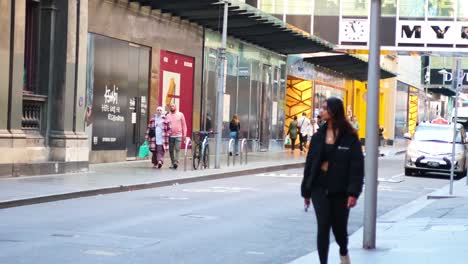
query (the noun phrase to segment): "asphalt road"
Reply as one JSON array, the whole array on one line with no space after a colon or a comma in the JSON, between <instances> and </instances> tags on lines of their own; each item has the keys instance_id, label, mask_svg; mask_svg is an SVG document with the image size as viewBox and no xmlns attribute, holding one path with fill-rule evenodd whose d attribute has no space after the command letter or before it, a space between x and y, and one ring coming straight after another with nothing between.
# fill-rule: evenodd
<instances>
[{"instance_id":1,"label":"asphalt road","mask_svg":"<svg viewBox=\"0 0 468 264\"><path fill-rule=\"evenodd\" d=\"M268 174L246 176L131 192L97 196L0 210L0 264L30 263L65 263L69 264L80 263L156 263L171 264L188 263L192 264L231 263L286 263L315 250L315 216L313 210L306 213L303 209L303 202L299 195L299 188L302 170L295 169ZM447 179L408 177L403 176L403 156L379 158L379 172L378 215L383 214L447 184ZM358 206L351 212L349 232L354 232L362 225L364 196L360 197Z\"/></svg>"}]
</instances>

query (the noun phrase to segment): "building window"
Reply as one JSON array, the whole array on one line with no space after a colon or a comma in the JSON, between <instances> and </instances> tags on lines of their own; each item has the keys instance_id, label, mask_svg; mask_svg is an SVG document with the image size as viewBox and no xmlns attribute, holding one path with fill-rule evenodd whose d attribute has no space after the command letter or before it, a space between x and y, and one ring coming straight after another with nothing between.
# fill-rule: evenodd
<instances>
[{"instance_id":1,"label":"building window","mask_svg":"<svg viewBox=\"0 0 468 264\"><path fill-rule=\"evenodd\" d=\"M368 8L369 0L342 0L342 12L343 16L368 16L369 10Z\"/></svg>"},{"instance_id":2,"label":"building window","mask_svg":"<svg viewBox=\"0 0 468 264\"><path fill-rule=\"evenodd\" d=\"M458 0L458 15L457 13L458 20L463 21L468 21L468 1L464 0Z\"/></svg>"},{"instance_id":3,"label":"building window","mask_svg":"<svg viewBox=\"0 0 468 264\"><path fill-rule=\"evenodd\" d=\"M428 17L437 18L449 18L453 17L454 13L454 0L429 0L428 5Z\"/></svg>"},{"instance_id":4,"label":"building window","mask_svg":"<svg viewBox=\"0 0 468 264\"><path fill-rule=\"evenodd\" d=\"M382 16L393 16L393 18L396 14L396 0L383 0L382 3Z\"/></svg>"},{"instance_id":5,"label":"building window","mask_svg":"<svg viewBox=\"0 0 468 264\"><path fill-rule=\"evenodd\" d=\"M316 0L315 3L315 10L314 14L318 16L338 16L339 14L339 0L322 0L320 1Z\"/></svg>"},{"instance_id":6,"label":"building window","mask_svg":"<svg viewBox=\"0 0 468 264\"><path fill-rule=\"evenodd\" d=\"M287 14L292 15L311 15L312 13L312 4L314 0L288 0L287 10Z\"/></svg>"},{"instance_id":7,"label":"building window","mask_svg":"<svg viewBox=\"0 0 468 264\"><path fill-rule=\"evenodd\" d=\"M39 1L30 0L26 0L26 14L25 37L25 50L24 67L23 84L23 88L26 93L37 93L36 75L37 52L39 36L39 27L40 5Z\"/></svg>"},{"instance_id":8,"label":"building window","mask_svg":"<svg viewBox=\"0 0 468 264\"><path fill-rule=\"evenodd\" d=\"M399 13L400 17L417 18L424 18L425 12L424 14L425 0L400 0L399 3Z\"/></svg>"},{"instance_id":9,"label":"building window","mask_svg":"<svg viewBox=\"0 0 468 264\"><path fill-rule=\"evenodd\" d=\"M285 13L285 9L284 0L262 0L260 3L260 9L265 12L273 14L278 14L282 15Z\"/></svg>"}]
</instances>

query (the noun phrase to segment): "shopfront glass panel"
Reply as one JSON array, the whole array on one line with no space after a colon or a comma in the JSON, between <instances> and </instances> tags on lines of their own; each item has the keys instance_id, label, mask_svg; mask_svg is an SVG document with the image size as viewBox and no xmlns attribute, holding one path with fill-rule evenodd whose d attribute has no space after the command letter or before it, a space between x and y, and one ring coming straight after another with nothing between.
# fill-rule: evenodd
<instances>
[{"instance_id":1,"label":"shopfront glass panel","mask_svg":"<svg viewBox=\"0 0 468 264\"><path fill-rule=\"evenodd\" d=\"M229 103L229 105L225 105L222 107L230 112L228 114L229 118L224 120L224 127L229 127L229 119L230 121L235 113L236 115L237 101L237 97L238 75L237 77L238 72L237 67L238 61L238 57L231 53L226 53L227 64L226 85L225 96L229 96L229 100L225 100L224 103ZM229 137L229 129L225 129L222 137Z\"/></svg>"},{"instance_id":2,"label":"shopfront glass panel","mask_svg":"<svg viewBox=\"0 0 468 264\"><path fill-rule=\"evenodd\" d=\"M425 2L425 0L400 0L399 3L399 15L400 17L419 18L424 18Z\"/></svg>"},{"instance_id":3,"label":"shopfront glass panel","mask_svg":"<svg viewBox=\"0 0 468 264\"><path fill-rule=\"evenodd\" d=\"M250 99L250 114L249 131L250 139L259 139L258 129L259 131L259 118L258 120L260 103L259 98L259 90L260 82L258 81L260 72L260 65L258 61L252 61L252 75Z\"/></svg>"},{"instance_id":4,"label":"shopfront glass panel","mask_svg":"<svg viewBox=\"0 0 468 264\"><path fill-rule=\"evenodd\" d=\"M207 49L207 52L205 54L205 70L204 87L205 91L204 102L205 116L204 120L205 122L204 126L206 130L215 129L216 127L216 96L217 88L216 90L217 78L217 71L216 73L217 65L217 51L214 49Z\"/></svg>"},{"instance_id":5,"label":"shopfront glass panel","mask_svg":"<svg viewBox=\"0 0 468 264\"><path fill-rule=\"evenodd\" d=\"M277 139L278 137L278 115L279 87L279 77L280 71L278 67L274 67L273 71L272 90L271 98L272 102L271 107L271 138L273 139Z\"/></svg>"},{"instance_id":6,"label":"shopfront glass panel","mask_svg":"<svg viewBox=\"0 0 468 264\"><path fill-rule=\"evenodd\" d=\"M250 61L245 59L244 57L240 57L239 64L239 78L238 99L239 97L238 104L238 109L237 111L241 127L240 138L249 138L248 132L250 126L249 123L251 118L249 114L250 110L250 91L251 79L250 81L251 68Z\"/></svg>"},{"instance_id":7,"label":"shopfront glass panel","mask_svg":"<svg viewBox=\"0 0 468 264\"><path fill-rule=\"evenodd\" d=\"M395 116L395 137L403 137L403 134L406 133L407 129L408 113L408 89L409 89L408 85L398 82L397 85L396 103Z\"/></svg>"},{"instance_id":8,"label":"shopfront glass panel","mask_svg":"<svg viewBox=\"0 0 468 264\"><path fill-rule=\"evenodd\" d=\"M339 14L339 0L323 0L319 1L315 1L315 9L314 14L318 16L338 16Z\"/></svg>"}]
</instances>

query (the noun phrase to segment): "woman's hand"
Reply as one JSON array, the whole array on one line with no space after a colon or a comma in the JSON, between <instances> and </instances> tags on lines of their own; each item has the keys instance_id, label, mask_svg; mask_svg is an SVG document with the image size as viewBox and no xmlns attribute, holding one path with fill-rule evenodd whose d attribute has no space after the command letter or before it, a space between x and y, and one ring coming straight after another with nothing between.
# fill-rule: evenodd
<instances>
[{"instance_id":1,"label":"woman's hand","mask_svg":"<svg viewBox=\"0 0 468 264\"><path fill-rule=\"evenodd\" d=\"M347 204L347 208L353 208L357 203L357 198L352 196L349 196L348 199Z\"/></svg>"}]
</instances>

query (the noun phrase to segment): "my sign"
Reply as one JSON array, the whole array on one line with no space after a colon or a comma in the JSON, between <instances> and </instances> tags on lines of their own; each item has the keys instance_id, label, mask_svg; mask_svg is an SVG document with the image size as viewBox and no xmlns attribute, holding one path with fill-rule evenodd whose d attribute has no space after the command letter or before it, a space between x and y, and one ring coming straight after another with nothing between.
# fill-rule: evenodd
<instances>
[{"instance_id":1,"label":"my sign","mask_svg":"<svg viewBox=\"0 0 468 264\"><path fill-rule=\"evenodd\" d=\"M440 21L401 20L397 20L396 38L397 46L416 47L447 47L451 48L458 47L468 47L468 22Z\"/></svg>"}]
</instances>

